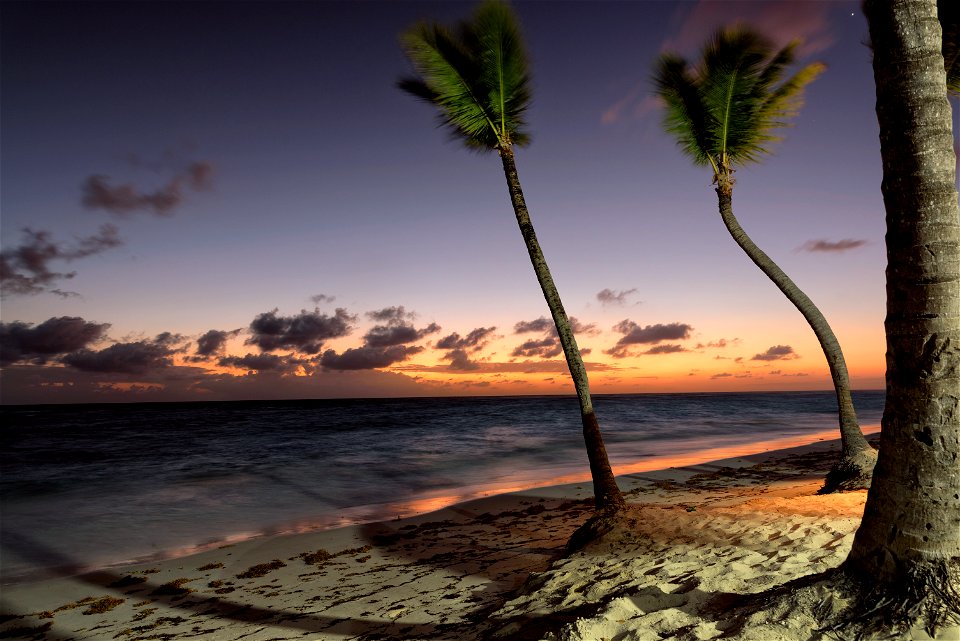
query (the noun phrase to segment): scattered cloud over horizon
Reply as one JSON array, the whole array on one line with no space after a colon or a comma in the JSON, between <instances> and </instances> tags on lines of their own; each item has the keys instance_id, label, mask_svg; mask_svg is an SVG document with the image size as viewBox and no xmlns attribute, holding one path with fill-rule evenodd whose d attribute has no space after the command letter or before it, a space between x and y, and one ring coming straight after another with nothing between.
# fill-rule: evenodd
<instances>
[{"instance_id":1,"label":"scattered cloud over horizon","mask_svg":"<svg viewBox=\"0 0 960 641\"><path fill-rule=\"evenodd\" d=\"M409 344L420 340L433 333L440 331L440 326L434 322L425 327L418 329L410 322L417 317L414 312L407 312L403 306L393 306L365 313L367 317L378 322L363 336L364 344L357 348L349 348L339 354L333 350L324 351L319 364L326 370L359 370L383 368L406 360L412 356L424 351L423 347Z\"/></svg>"},{"instance_id":2,"label":"scattered cloud over horizon","mask_svg":"<svg viewBox=\"0 0 960 641\"><path fill-rule=\"evenodd\" d=\"M711 341L707 343L698 343L694 349L718 348L720 349L728 347L730 345L738 345L742 340L738 338L730 339L721 338L716 341ZM723 358L719 356L715 358Z\"/></svg>"},{"instance_id":3,"label":"scattered cloud over horizon","mask_svg":"<svg viewBox=\"0 0 960 641\"><path fill-rule=\"evenodd\" d=\"M642 327L630 319L625 319L612 328L623 335L612 348L603 352L616 358L624 358L631 355L630 347L636 345L652 345L669 340L684 340L689 338L693 328L689 324L681 323L659 324Z\"/></svg>"},{"instance_id":4,"label":"scattered cloud over horizon","mask_svg":"<svg viewBox=\"0 0 960 641\"><path fill-rule=\"evenodd\" d=\"M262 351L269 352L281 349L291 349L308 354L318 354L326 340L346 336L352 331L357 317L348 313L344 308L337 308L333 316L320 313L319 308L311 312L302 309L299 315L286 317L278 315L277 309L257 315L250 324L249 329L252 335L244 344L255 345Z\"/></svg>"},{"instance_id":5,"label":"scattered cloud over horizon","mask_svg":"<svg viewBox=\"0 0 960 641\"><path fill-rule=\"evenodd\" d=\"M0 251L0 295L32 295L42 293L53 293L65 297L77 294L53 287L58 281L72 279L77 272L60 272L52 270L51 263L58 261L69 262L98 254L123 244L116 227L105 223L95 235L77 239L72 245L54 241L50 231L23 228L24 241L14 248Z\"/></svg>"},{"instance_id":6,"label":"scattered cloud over horizon","mask_svg":"<svg viewBox=\"0 0 960 641\"><path fill-rule=\"evenodd\" d=\"M479 369L479 364L470 359L470 354L478 352L488 343L497 327L481 327L473 330L464 337L455 332L439 340L435 345L436 349L448 350L440 359L449 361L448 369L458 371L470 371Z\"/></svg>"},{"instance_id":7,"label":"scattered cloud over horizon","mask_svg":"<svg viewBox=\"0 0 960 641\"><path fill-rule=\"evenodd\" d=\"M195 360L205 360L218 355L222 355L227 341L229 338L238 336L243 329L237 329L228 331L211 329L202 335L197 339L197 347L195 353Z\"/></svg>"},{"instance_id":8,"label":"scattered cloud over horizon","mask_svg":"<svg viewBox=\"0 0 960 641\"><path fill-rule=\"evenodd\" d=\"M335 301L335 296L331 296L327 295L321 293L311 296L309 300L316 305L320 305L324 303L331 303Z\"/></svg>"},{"instance_id":9,"label":"scattered cloud over horizon","mask_svg":"<svg viewBox=\"0 0 960 641\"><path fill-rule=\"evenodd\" d=\"M543 333L542 337L538 339L528 339L513 349L511 353L511 357L518 357L533 358L537 357L546 359L553 358L563 353L563 349L561 345L554 321L550 318L542 316L532 321L519 321L514 326L514 334L533 333ZM584 336L592 336L601 333L594 323L584 324L574 317L569 317L571 329L575 335Z\"/></svg>"},{"instance_id":10,"label":"scattered cloud over horizon","mask_svg":"<svg viewBox=\"0 0 960 641\"><path fill-rule=\"evenodd\" d=\"M208 190L212 185L214 168L211 163L203 161L194 161L179 171L163 185L153 191L144 191L132 183L111 185L109 176L98 174L91 175L82 184L82 206L92 210L100 209L118 217L125 218L139 212L145 212L160 216L169 216L183 203L186 189L195 192Z\"/></svg>"},{"instance_id":11,"label":"scattered cloud over horizon","mask_svg":"<svg viewBox=\"0 0 960 641\"><path fill-rule=\"evenodd\" d=\"M600 302L602 306L623 306L627 303L627 299L631 296L637 293L638 289L634 288L623 290L614 290L606 288L596 294L596 299Z\"/></svg>"},{"instance_id":12,"label":"scattered cloud over horizon","mask_svg":"<svg viewBox=\"0 0 960 641\"><path fill-rule=\"evenodd\" d=\"M844 239L837 241L830 241L822 239L808 241L799 248L807 252L832 252L836 253L843 252L858 248L866 245L868 241L861 239Z\"/></svg>"},{"instance_id":13,"label":"scattered cloud over horizon","mask_svg":"<svg viewBox=\"0 0 960 641\"><path fill-rule=\"evenodd\" d=\"M219 359L218 364L222 366L226 366L258 372L267 371L286 373L296 371L304 362L289 355L281 356L269 353L253 354L249 353L243 356L226 356Z\"/></svg>"},{"instance_id":14,"label":"scattered cloud over horizon","mask_svg":"<svg viewBox=\"0 0 960 641\"><path fill-rule=\"evenodd\" d=\"M0 323L0 366L26 361L36 364L45 364L48 360L80 350L103 339L110 324L89 322L79 317L70 317L65 316L51 318L36 326L19 321L8 323Z\"/></svg>"},{"instance_id":15,"label":"scattered cloud over horizon","mask_svg":"<svg viewBox=\"0 0 960 641\"><path fill-rule=\"evenodd\" d=\"M795 353L792 347L788 345L777 345L769 347L765 352L756 354L750 360L759 361L765 361L788 360L799 358L799 355Z\"/></svg>"},{"instance_id":16,"label":"scattered cloud over horizon","mask_svg":"<svg viewBox=\"0 0 960 641\"><path fill-rule=\"evenodd\" d=\"M681 345L673 344L665 344L663 345L657 345L641 353L644 355L658 355L678 353L689 351Z\"/></svg>"},{"instance_id":17,"label":"scattered cloud over horizon","mask_svg":"<svg viewBox=\"0 0 960 641\"><path fill-rule=\"evenodd\" d=\"M80 349L64 356L62 362L79 370L86 372L131 374L140 374L169 367L173 364L172 357L177 353L184 351L182 336L165 332L158 335L153 339L114 344L100 350Z\"/></svg>"}]
</instances>

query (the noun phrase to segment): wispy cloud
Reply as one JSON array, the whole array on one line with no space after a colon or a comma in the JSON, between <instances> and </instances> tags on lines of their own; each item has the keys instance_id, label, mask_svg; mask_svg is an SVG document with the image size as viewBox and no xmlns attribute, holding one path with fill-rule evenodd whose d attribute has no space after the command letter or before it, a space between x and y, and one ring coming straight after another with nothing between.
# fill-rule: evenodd
<instances>
[{"instance_id":1,"label":"wispy cloud","mask_svg":"<svg viewBox=\"0 0 960 641\"><path fill-rule=\"evenodd\" d=\"M119 217L128 217L138 212L146 212L161 216L169 216L185 199L185 190L202 191L210 188L214 171L212 164L205 162L193 162L154 191L144 191L132 183L112 185L109 176L98 174L89 176L84 182L82 188L83 194L81 203L88 209L101 209Z\"/></svg>"},{"instance_id":2,"label":"wispy cloud","mask_svg":"<svg viewBox=\"0 0 960 641\"><path fill-rule=\"evenodd\" d=\"M23 230L24 240L20 245L0 252L0 290L3 296L14 295L29 295L47 292L65 296L76 295L53 286L60 281L73 278L77 272L61 272L53 270L52 263L69 262L94 255L123 244L115 226L107 224L102 226L97 234L76 240L73 244L54 241L51 232L27 228Z\"/></svg>"},{"instance_id":3,"label":"wispy cloud","mask_svg":"<svg viewBox=\"0 0 960 641\"><path fill-rule=\"evenodd\" d=\"M604 306L623 306L628 302L628 298L635 294L638 290L634 288L623 290L614 290L606 288L596 294L596 299Z\"/></svg>"},{"instance_id":4,"label":"wispy cloud","mask_svg":"<svg viewBox=\"0 0 960 641\"><path fill-rule=\"evenodd\" d=\"M830 241L823 239L809 241L803 244L800 249L809 252L832 252L836 253L843 252L859 248L867 244L867 241L862 239L844 239L837 241Z\"/></svg>"}]
</instances>

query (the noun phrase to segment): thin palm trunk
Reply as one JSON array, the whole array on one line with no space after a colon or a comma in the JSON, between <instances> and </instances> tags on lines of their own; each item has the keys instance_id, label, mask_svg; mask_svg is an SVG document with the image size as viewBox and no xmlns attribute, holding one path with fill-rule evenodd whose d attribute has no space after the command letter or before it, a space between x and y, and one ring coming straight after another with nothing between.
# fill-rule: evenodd
<instances>
[{"instance_id":1,"label":"thin palm trunk","mask_svg":"<svg viewBox=\"0 0 960 641\"><path fill-rule=\"evenodd\" d=\"M583 434L592 476L597 510L619 511L626 505L616 482L608 459L597 419L592 404L587 373L568 318L536 236L525 202L515 163L512 148L503 145L499 150L516 217L535 272L554 321L579 401L583 428Z\"/></svg>"},{"instance_id":2,"label":"thin palm trunk","mask_svg":"<svg viewBox=\"0 0 960 641\"><path fill-rule=\"evenodd\" d=\"M960 375L960 227L950 107L946 97L944 69L935 3L898 0L866 1L865 6L874 54L873 64L883 169L882 189L887 227L886 402L883 415L879 458L861 522L845 567L865 576L882 591L905 596L906 605L926 615L930 628L943 623L946 608L960 618Z\"/></svg>"},{"instance_id":3,"label":"thin palm trunk","mask_svg":"<svg viewBox=\"0 0 960 641\"><path fill-rule=\"evenodd\" d=\"M828 492L837 489L855 489L869 486L871 472L876 460L876 452L867 442L859 426L851 396L848 373L840 345L823 314L809 298L783 271L775 262L752 241L742 228L732 212L732 179L719 174L717 191L721 218L733 239L756 265L783 293L800 312L813 330L821 346L829 367L837 399L842 450L841 457L828 476L823 490Z\"/></svg>"}]
</instances>

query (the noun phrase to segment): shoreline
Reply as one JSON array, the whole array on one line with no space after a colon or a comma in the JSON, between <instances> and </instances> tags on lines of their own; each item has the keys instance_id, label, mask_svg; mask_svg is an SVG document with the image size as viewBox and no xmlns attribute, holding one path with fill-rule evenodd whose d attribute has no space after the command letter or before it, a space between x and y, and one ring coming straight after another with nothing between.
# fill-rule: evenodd
<instances>
[{"instance_id":1,"label":"shoreline","mask_svg":"<svg viewBox=\"0 0 960 641\"><path fill-rule=\"evenodd\" d=\"M170 561L253 540L320 532L396 519L407 519L487 497L590 482L589 471L583 469L577 472L521 481L501 481L479 486L462 487L456 492L443 491L427 492L409 499L361 505L343 508L336 514L294 520L255 530L233 532L195 542L170 546L148 553L99 564L68 558L58 550L42 550L42 544L25 540L19 535L6 532L7 542L14 541L16 546L26 549L35 548L32 553L38 557L63 558L58 564L0 577L0 586L7 588L53 579L105 570ZM613 470L616 477L643 472L693 466L720 460L754 455L834 440L836 428L801 435L785 436L737 444L703 448L676 455L654 455L628 463L613 464ZM880 431L879 423L860 426L864 434L869 437Z\"/></svg>"},{"instance_id":2,"label":"shoreline","mask_svg":"<svg viewBox=\"0 0 960 641\"><path fill-rule=\"evenodd\" d=\"M603 562L590 557L575 572L561 571L568 560L554 563L571 533L590 515L591 484L576 482L487 496L407 518L285 536L250 539L189 556L6 587L0 633L4 638L77 639L201 638L222 641L308 638L315 639L476 639L488 627L539 619L553 597L538 598L537 591L507 602L534 572L542 589L553 588L583 600L612 577L635 583L650 602L623 620L622 613L592 609L579 602L560 619L547 617L553 623L583 628L569 639L602 638L617 619L652 626L643 619L671 610L679 610L674 622L658 619L657 626L686 625L671 573L682 575L705 566L710 554L733 555L730 583L720 587L730 593L760 579L780 582L842 562L861 514L865 491L820 497L814 494L838 449L836 439L680 467L630 472L617 477L629 501L650 512L648 539L658 542L657 563L637 574L637 559L644 556L628 545ZM710 523L709 542L692 548L685 535ZM657 579L658 591L641 585L645 577Z\"/></svg>"}]
</instances>

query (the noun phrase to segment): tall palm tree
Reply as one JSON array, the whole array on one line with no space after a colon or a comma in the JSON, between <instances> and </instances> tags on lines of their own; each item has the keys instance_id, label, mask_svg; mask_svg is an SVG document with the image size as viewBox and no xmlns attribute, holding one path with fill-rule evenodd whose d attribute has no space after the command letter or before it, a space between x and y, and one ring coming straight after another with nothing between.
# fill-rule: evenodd
<instances>
[{"instance_id":1,"label":"tall palm tree","mask_svg":"<svg viewBox=\"0 0 960 641\"><path fill-rule=\"evenodd\" d=\"M758 161L769 152L769 144L780 139L772 133L799 112L804 88L825 69L820 62L808 65L784 79L786 68L793 63L797 41L778 50L765 38L749 28L733 27L719 30L706 46L696 67L673 53L663 54L656 63L654 76L657 92L666 104L665 129L677 138L680 149L699 164L712 168L721 218L736 243L798 309L814 331L826 357L837 396L842 449L841 456L828 475L822 492L867 487L877 455L861 432L852 401L848 373L839 343L822 313L770 257L759 248L742 229L732 210L732 200L735 166Z\"/></svg>"},{"instance_id":2,"label":"tall palm tree","mask_svg":"<svg viewBox=\"0 0 960 641\"><path fill-rule=\"evenodd\" d=\"M887 224L886 401L883 415L879 458L865 507L845 568L863 577L882 604L883 625L911 626L918 617L932 630L942 625L951 614L960 623L960 303L960 218L950 113L935 0L866 0L864 7L874 51L873 63L883 171L882 190Z\"/></svg>"},{"instance_id":3,"label":"tall palm tree","mask_svg":"<svg viewBox=\"0 0 960 641\"><path fill-rule=\"evenodd\" d=\"M434 105L439 111L440 122L471 149L482 151L496 151L500 156L514 211L536 275L553 318L580 404L584 438L593 479L596 510L617 512L626 505L612 472L592 404L587 374L569 321L536 236L525 202L514 159L514 146L529 143L523 116L530 100L529 73L518 23L510 7L499 1L489 0L479 6L472 19L451 30L435 23L419 23L401 35L401 44L417 76L400 80L400 88Z\"/></svg>"}]
</instances>

